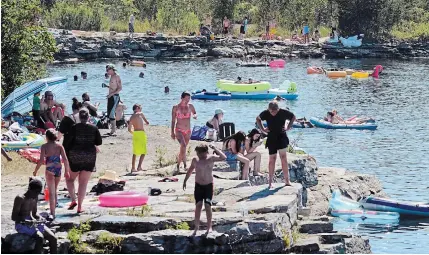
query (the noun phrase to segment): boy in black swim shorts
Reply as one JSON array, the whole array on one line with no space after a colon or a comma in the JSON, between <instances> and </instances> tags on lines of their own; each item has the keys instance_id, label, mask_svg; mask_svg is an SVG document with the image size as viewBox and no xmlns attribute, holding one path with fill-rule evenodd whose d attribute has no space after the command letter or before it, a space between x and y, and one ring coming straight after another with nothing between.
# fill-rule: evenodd
<instances>
[{"instance_id":1,"label":"boy in black swim shorts","mask_svg":"<svg viewBox=\"0 0 429 255\"><path fill-rule=\"evenodd\" d=\"M262 112L256 119L257 125L259 129L267 133L268 139L267 137L266 147L269 151L269 189L272 185L272 181L274 173L275 164L277 157L277 152L279 155L281 160L283 173L285 178L285 182L286 186L290 186L289 173L287 159L287 153L286 153L289 142L286 132L292 128L293 123L296 119L294 114L289 111L284 109L280 109L276 100L269 103L268 109ZM262 122L264 119L267 123L267 128L263 128ZM286 128L285 125L286 120L290 120Z\"/></svg>"},{"instance_id":2,"label":"boy in black swim shorts","mask_svg":"<svg viewBox=\"0 0 429 255\"><path fill-rule=\"evenodd\" d=\"M213 146L209 146L217 153L213 155L209 155L208 150L208 145L202 144L195 148L196 154L197 152L197 157L194 157L188 170L183 184L183 190L186 190L186 183L189 178L195 169L196 174L195 177L195 185L194 196L196 204L195 215L195 229L192 235L196 235L199 228L201 211L204 202L206 212L207 220L207 228L206 235L212 231L212 209L211 209L213 194L213 176L212 172L215 161L222 161L226 159L226 155L220 150Z\"/></svg>"}]
</instances>

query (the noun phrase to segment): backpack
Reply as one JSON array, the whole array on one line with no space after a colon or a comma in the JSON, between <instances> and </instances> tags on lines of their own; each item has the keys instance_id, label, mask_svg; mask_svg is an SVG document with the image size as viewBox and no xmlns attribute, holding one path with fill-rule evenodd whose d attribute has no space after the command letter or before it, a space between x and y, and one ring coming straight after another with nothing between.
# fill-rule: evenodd
<instances>
[{"instance_id":1,"label":"backpack","mask_svg":"<svg viewBox=\"0 0 429 255\"><path fill-rule=\"evenodd\" d=\"M206 133L209 128L206 126L194 126L193 130L192 131L191 138L189 139L194 140L201 141L205 139Z\"/></svg>"}]
</instances>

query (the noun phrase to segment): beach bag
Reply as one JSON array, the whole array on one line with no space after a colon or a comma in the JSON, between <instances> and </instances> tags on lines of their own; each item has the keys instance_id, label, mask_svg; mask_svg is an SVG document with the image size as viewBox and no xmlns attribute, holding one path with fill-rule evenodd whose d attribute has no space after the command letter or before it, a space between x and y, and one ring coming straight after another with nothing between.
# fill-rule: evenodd
<instances>
[{"instance_id":1,"label":"beach bag","mask_svg":"<svg viewBox=\"0 0 429 255\"><path fill-rule=\"evenodd\" d=\"M97 196L98 195L108 192L115 191L122 191L124 190L125 182L123 181L118 181L120 182L114 181L104 181L98 183L92 187L91 192L95 192Z\"/></svg>"},{"instance_id":2,"label":"beach bag","mask_svg":"<svg viewBox=\"0 0 429 255\"><path fill-rule=\"evenodd\" d=\"M205 139L206 133L209 128L206 126L194 126L193 130L192 131L191 137L190 139L192 140L201 141Z\"/></svg>"}]
</instances>

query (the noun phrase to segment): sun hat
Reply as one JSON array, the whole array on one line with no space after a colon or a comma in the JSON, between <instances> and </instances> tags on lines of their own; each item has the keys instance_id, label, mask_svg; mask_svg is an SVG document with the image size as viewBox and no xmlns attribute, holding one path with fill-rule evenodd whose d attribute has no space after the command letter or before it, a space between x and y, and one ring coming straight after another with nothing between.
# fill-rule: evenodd
<instances>
[{"instance_id":1,"label":"sun hat","mask_svg":"<svg viewBox=\"0 0 429 255\"><path fill-rule=\"evenodd\" d=\"M215 110L215 114L222 114L220 113L224 114L225 112L225 111L219 108Z\"/></svg>"},{"instance_id":2,"label":"sun hat","mask_svg":"<svg viewBox=\"0 0 429 255\"><path fill-rule=\"evenodd\" d=\"M118 182L121 180L118 177L116 172L114 171L106 170L103 176L102 176L98 179L109 180Z\"/></svg>"}]
</instances>

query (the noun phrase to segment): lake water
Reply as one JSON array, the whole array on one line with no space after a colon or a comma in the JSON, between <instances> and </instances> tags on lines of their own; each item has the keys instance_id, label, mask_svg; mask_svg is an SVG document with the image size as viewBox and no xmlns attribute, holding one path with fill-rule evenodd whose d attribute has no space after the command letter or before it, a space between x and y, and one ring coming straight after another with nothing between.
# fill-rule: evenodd
<instances>
[{"instance_id":1,"label":"lake water","mask_svg":"<svg viewBox=\"0 0 429 255\"><path fill-rule=\"evenodd\" d=\"M283 106L287 106L299 117L323 116L328 110L337 109L341 116L365 115L375 118L379 126L377 131L334 130L314 129L293 130L289 134L291 140L298 139L298 145L317 158L319 165L341 167L375 175L380 179L387 194L394 199L409 201L422 201L429 202L429 117L429 60L399 61L393 60L308 60L297 59L288 61L285 69L255 68L236 67L234 60L153 61L148 63L147 70L140 67L128 67L124 69L121 62L115 62L123 82L121 97L131 112L131 108L134 103L142 103L144 112L151 124L162 125L169 125L170 121L171 107L179 101L180 93L184 91L201 89L214 90L216 80L223 78L234 79L238 76L269 81L276 88L285 80L296 81L299 97L296 101L282 102ZM335 223L335 230L343 230L368 236L374 253L427 253L429 249L429 220L420 221L401 221L400 226L372 226L358 225L342 222ZM101 101L101 109L105 109L107 89L101 87L107 62L89 62L80 64L52 66L48 69L52 76L65 76L69 78L68 89L65 93L55 96L70 107L72 97L80 97L83 92L89 92L93 101ZM193 101L198 114L198 119L194 124L203 124L213 115L216 108L221 108L226 111L225 120L236 123L236 129L247 131L253 127L257 115L267 107L267 101L248 101L233 100L225 102L213 101L209 102ZM332 80L322 75L306 75L306 66L311 65L330 67L344 67L368 70L381 63L385 69L380 79L359 80L343 79ZM79 75L82 70L88 72L88 79L74 82L73 75ZM170 86L170 94L164 95L164 86ZM139 71L145 72L145 78L139 78Z\"/></svg>"}]
</instances>

